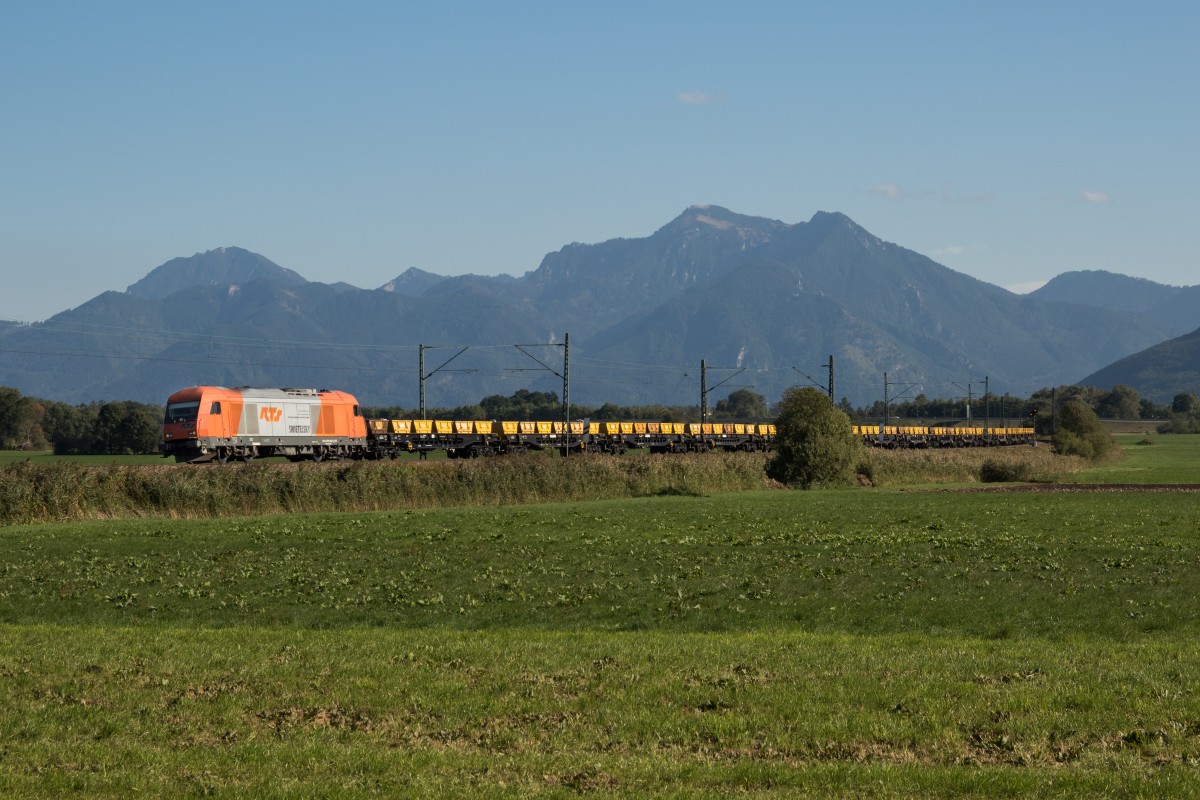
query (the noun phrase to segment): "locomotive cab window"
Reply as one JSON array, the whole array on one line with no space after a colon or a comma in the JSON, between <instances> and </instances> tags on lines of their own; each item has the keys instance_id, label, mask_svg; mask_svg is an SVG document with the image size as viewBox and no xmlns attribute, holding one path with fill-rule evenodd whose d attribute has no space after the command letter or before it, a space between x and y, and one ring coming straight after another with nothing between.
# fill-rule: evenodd
<instances>
[{"instance_id":1,"label":"locomotive cab window","mask_svg":"<svg viewBox=\"0 0 1200 800\"><path fill-rule=\"evenodd\" d=\"M211 405L209 413L213 415L221 415L221 405L220 401L214 401Z\"/></svg>"},{"instance_id":2,"label":"locomotive cab window","mask_svg":"<svg viewBox=\"0 0 1200 800\"><path fill-rule=\"evenodd\" d=\"M363 416L359 405L355 404L353 408L353 414L355 417L359 417Z\"/></svg>"},{"instance_id":3,"label":"locomotive cab window","mask_svg":"<svg viewBox=\"0 0 1200 800\"><path fill-rule=\"evenodd\" d=\"M191 422L197 419L199 407L199 401L188 401L190 402L171 403L167 405L165 415L165 422L170 423Z\"/></svg>"}]
</instances>

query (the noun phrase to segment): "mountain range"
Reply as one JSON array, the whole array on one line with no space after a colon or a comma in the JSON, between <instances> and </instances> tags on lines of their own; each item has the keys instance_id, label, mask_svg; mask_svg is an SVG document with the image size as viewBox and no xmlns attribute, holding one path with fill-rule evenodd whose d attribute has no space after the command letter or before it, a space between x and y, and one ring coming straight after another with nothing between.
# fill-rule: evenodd
<instances>
[{"instance_id":1,"label":"mountain range","mask_svg":"<svg viewBox=\"0 0 1200 800\"><path fill-rule=\"evenodd\" d=\"M1025 297L947 268L918 253L875 237L843 214L821 212L797 224L737 214L717 206L693 206L649 236L563 246L522 276L440 276L412 267L376 290L312 282L262 256L233 246L170 260L122 292L111 291L38 324L0 327L0 381L29 395L58 400L128 399L159 402L178 387L196 384L330 387L351 390L367 405L417 405L420 345L424 345L427 403L453 406L522 388L561 391L565 334L570 334L570 398L580 403L699 403L703 360L711 404L737 388L751 388L774 402L788 385L826 384L828 357L833 356L836 395L865 405L889 392L890 397L953 396L981 391L985 375L994 393L1026 394L1045 386L1074 382L1122 358L1200 328L1200 287L1175 288L1109 273L1067 272Z\"/></svg>"}]
</instances>

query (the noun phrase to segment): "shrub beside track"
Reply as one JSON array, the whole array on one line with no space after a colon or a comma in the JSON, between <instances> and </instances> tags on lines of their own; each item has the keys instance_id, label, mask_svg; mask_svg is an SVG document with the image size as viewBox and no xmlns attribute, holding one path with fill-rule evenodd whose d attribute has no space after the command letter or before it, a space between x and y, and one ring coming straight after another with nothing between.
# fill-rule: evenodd
<instances>
[{"instance_id":1,"label":"shrub beside track","mask_svg":"<svg viewBox=\"0 0 1200 800\"><path fill-rule=\"evenodd\" d=\"M119 465L87 466L71 462L11 464L0 466L0 525L143 517L206 518L331 511L360 511L457 506L482 506L574 501L662 495L702 495L779 486L765 477L766 454L709 452L669 457L580 455L567 458L538 454L493 459L409 461L401 463L366 461L285 464L259 463L204 467L192 465ZM1083 458L1054 455L1048 448L866 449L857 472L863 485L887 486L980 482L985 461L1007 465L1039 482L1051 481L1089 466Z\"/></svg>"},{"instance_id":2,"label":"shrub beside track","mask_svg":"<svg viewBox=\"0 0 1200 800\"><path fill-rule=\"evenodd\" d=\"M196 518L324 511L360 511L447 506L481 506L677 494L703 494L764 488L764 453L710 453L669 458L613 457L583 455L564 459L534 455L510 458L397 464L370 462L228 465L220 469L189 466L87 468L73 463L9 465L0 470L0 525L149 516Z\"/></svg>"}]
</instances>

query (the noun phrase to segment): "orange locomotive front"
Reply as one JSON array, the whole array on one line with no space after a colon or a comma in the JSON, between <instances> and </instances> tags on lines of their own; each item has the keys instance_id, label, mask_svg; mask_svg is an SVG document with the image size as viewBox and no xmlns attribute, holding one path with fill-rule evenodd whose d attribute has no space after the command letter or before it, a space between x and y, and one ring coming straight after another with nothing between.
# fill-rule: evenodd
<instances>
[{"instance_id":1,"label":"orange locomotive front","mask_svg":"<svg viewBox=\"0 0 1200 800\"><path fill-rule=\"evenodd\" d=\"M226 461L233 457L248 462L257 457L284 456L292 460L363 457L367 451L366 425L356 398L346 392L308 389L234 388L199 386L177 391L168 398L164 420L162 449L164 457L174 457L177 462Z\"/></svg>"}]
</instances>

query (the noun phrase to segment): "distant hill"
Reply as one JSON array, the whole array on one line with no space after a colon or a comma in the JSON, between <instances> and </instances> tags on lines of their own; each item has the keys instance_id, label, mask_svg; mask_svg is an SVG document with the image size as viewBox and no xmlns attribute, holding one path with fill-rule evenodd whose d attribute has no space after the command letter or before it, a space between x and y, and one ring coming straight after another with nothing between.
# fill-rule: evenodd
<instances>
[{"instance_id":1,"label":"distant hill","mask_svg":"<svg viewBox=\"0 0 1200 800\"><path fill-rule=\"evenodd\" d=\"M1079 383L1092 386L1107 387L1123 384L1135 388L1143 396L1159 404L1169 403L1176 394L1183 392L1200 393L1200 328L1185 335L1159 344L1124 358L1085 377Z\"/></svg>"},{"instance_id":2,"label":"distant hill","mask_svg":"<svg viewBox=\"0 0 1200 800\"><path fill-rule=\"evenodd\" d=\"M1160 284L1146 279L1127 276L1104 271L1071 271L1059 275L1029 296L1045 300L1077 303L1107 309L1132 313L1154 320L1166 327L1173 337L1200 326L1200 286L1177 287Z\"/></svg>"},{"instance_id":3,"label":"distant hill","mask_svg":"<svg viewBox=\"0 0 1200 800\"><path fill-rule=\"evenodd\" d=\"M419 297L429 289L446 280L444 276L437 275L414 267L407 270L397 277L380 287L382 291L413 297Z\"/></svg>"},{"instance_id":4,"label":"distant hill","mask_svg":"<svg viewBox=\"0 0 1200 800\"><path fill-rule=\"evenodd\" d=\"M1065 300L1051 291L1022 297L947 268L916 252L879 239L842 214L821 212L799 224L742 215L717 206L692 206L649 236L563 246L522 276L438 276L413 267L377 290L313 283L257 254L231 247L166 262L124 292L108 292L35 326L0 327L0 382L34 396L77 402L96 399L159 401L180 386L202 383L347 388L369 405L417 405L418 345L426 345L427 403L453 406L521 388L559 391L563 334L571 334L571 397L578 403L699 403L699 361L711 368L709 403L748 386L775 402L787 386L825 380L819 366L835 357L837 393L860 405L882 397L885 372L895 391L953 397L988 375L993 391L1019 394L1062 383L1176 335L1173 322L1157 318L1163 303L1151 302L1148 311ZM541 348L523 353L515 343Z\"/></svg>"},{"instance_id":5,"label":"distant hill","mask_svg":"<svg viewBox=\"0 0 1200 800\"><path fill-rule=\"evenodd\" d=\"M223 247L184 258L175 258L156 268L140 280L128 287L126 293L139 297L155 299L164 299L177 292L197 286L242 284L257 280L268 280L284 285L300 285L307 282L302 276L292 270L281 267L262 256L237 247Z\"/></svg>"}]
</instances>

